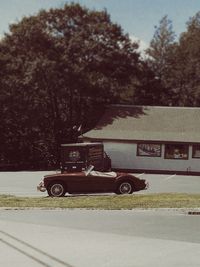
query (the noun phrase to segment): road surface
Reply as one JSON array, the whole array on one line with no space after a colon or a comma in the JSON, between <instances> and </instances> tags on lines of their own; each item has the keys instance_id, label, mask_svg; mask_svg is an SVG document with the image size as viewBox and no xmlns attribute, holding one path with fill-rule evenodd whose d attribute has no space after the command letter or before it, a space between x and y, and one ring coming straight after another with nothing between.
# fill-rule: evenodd
<instances>
[{"instance_id":1,"label":"road surface","mask_svg":"<svg viewBox=\"0 0 200 267\"><path fill-rule=\"evenodd\" d=\"M159 210L144 211L140 210L130 211L100 211L78 210L56 210L54 211L36 210L12 211L0 210L0 249L1 253L0 262L0 266L7 267L15 266L26 267L37 267L41 266L50 267L58 267L62 266L69 267L167 267L196 267L200 266L200 259L199 255L200 245L199 224L200 226L200 216L188 215L186 211L171 210L157 211Z\"/></svg>"},{"instance_id":2,"label":"road surface","mask_svg":"<svg viewBox=\"0 0 200 267\"><path fill-rule=\"evenodd\" d=\"M41 266L46 267L58 267L62 266L69 267L137 267L196 267L200 266L200 259L199 255L200 245L199 224L200 226L200 216L196 215L188 215L188 210L159 210L105 211L83 210L7 210L0 209L0 249L1 253L0 262L0 266L7 267L17 266L24 267L37 267ZM46 193L40 193L36 191L36 186L43 176L50 172L0 172L0 194L10 194L18 196L46 196ZM139 194L159 193L164 192L195 193L199 193L200 183L200 177L194 176L156 175L136 174L148 180L150 184L149 190L139 192Z\"/></svg>"}]
</instances>

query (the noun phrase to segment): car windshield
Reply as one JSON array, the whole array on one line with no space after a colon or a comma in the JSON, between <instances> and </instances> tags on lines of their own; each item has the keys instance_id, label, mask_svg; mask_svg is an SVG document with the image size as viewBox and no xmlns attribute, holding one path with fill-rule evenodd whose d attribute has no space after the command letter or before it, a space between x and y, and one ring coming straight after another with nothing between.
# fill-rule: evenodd
<instances>
[{"instance_id":1,"label":"car windshield","mask_svg":"<svg viewBox=\"0 0 200 267\"><path fill-rule=\"evenodd\" d=\"M95 171L91 171L89 174L89 175L94 176L109 177L117 177L117 173L115 172L103 172Z\"/></svg>"},{"instance_id":2,"label":"car windshield","mask_svg":"<svg viewBox=\"0 0 200 267\"><path fill-rule=\"evenodd\" d=\"M88 167L84 172L87 177L94 168L94 166L93 165L89 165Z\"/></svg>"}]
</instances>

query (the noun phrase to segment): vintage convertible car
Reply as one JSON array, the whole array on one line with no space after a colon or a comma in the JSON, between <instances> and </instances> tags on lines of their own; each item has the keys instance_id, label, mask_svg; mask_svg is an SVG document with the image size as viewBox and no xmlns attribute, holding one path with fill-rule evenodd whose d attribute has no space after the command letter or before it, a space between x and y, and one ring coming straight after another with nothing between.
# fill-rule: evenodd
<instances>
[{"instance_id":1,"label":"vintage convertible car","mask_svg":"<svg viewBox=\"0 0 200 267\"><path fill-rule=\"evenodd\" d=\"M140 179L131 174L114 172L103 172L93 171L93 166L89 166L87 170L81 172L63 173L59 173L50 175L46 175L36 188L43 193L47 190L49 196L57 197L61 197L68 193L103 193L113 192L117 194L130 194L136 191L142 190L148 188L148 183L144 179Z\"/></svg>"}]
</instances>

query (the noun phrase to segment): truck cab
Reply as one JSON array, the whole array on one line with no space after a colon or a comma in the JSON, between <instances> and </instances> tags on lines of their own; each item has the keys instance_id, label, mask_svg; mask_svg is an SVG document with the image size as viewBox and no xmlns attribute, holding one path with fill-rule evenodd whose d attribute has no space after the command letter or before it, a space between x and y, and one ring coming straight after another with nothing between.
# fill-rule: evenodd
<instances>
[{"instance_id":1,"label":"truck cab","mask_svg":"<svg viewBox=\"0 0 200 267\"><path fill-rule=\"evenodd\" d=\"M70 172L82 171L87 170L88 166L92 165L94 166L94 170L99 171L109 171L111 168L111 161L109 157L107 155L104 150L104 147L102 143L76 143L72 144L62 144L61 147L61 173Z\"/></svg>"}]
</instances>

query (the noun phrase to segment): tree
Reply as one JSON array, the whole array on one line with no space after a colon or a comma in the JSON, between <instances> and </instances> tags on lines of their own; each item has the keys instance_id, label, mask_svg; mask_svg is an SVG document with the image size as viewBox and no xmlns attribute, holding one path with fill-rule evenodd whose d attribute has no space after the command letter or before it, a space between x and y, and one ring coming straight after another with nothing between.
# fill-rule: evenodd
<instances>
[{"instance_id":1,"label":"tree","mask_svg":"<svg viewBox=\"0 0 200 267\"><path fill-rule=\"evenodd\" d=\"M159 21L159 26L155 26L155 32L153 38L150 43L150 47L148 48L146 52L148 56L147 61L148 66L154 74L154 79L151 83L154 89L152 93L150 91L151 98L159 100L157 104L164 105L170 105L171 92L169 86L169 74L174 63L173 61L173 57L175 41L175 33L174 33L171 20L170 21L166 15Z\"/></svg>"},{"instance_id":2,"label":"tree","mask_svg":"<svg viewBox=\"0 0 200 267\"><path fill-rule=\"evenodd\" d=\"M166 66L170 66L166 72L165 78L163 79L165 87L168 93L168 98L167 102L171 105L178 106L195 106L199 105L200 93L200 76L199 72L200 62L200 23L200 11L195 16L190 19L187 24L187 31L181 34L178 42L170 46L166 63Z\"/></svg>"},{"instance_id":3,"label":"tree","mask_svg":"<svg viewBox=\"0 0 200 267\"><path fill-rule=\"evenodd\" d=\"M148 61L157 78L162 81L162 80L165 76L168 66L168 53L172 44L174 43L175 37L175 33L173 32L171 19L170 21L167 16L165 16L159 21L159 26L155 26L155 31L153 39L151 41L149 49L147 49L147 54L149 55L149 59Z\"/></svg>"},{"instance_id":4,"label":"tree","mask_svg":"<svg viewBox=\"0 0 200 267\"><path fill-rule=\"evenodd\" d=\"M156 79L155 74L151 69L146 62L142 62L140 67L139 78L139 84L137 81L137 84L133 86L135 88L133 98L133 104L140 105L163 105L163 98L161 90L162 88L158 79Z\"/></svg>"},{"instance_id":5,"label":"tree","mask_svg":"<svg viewBox=\"0 0 200 267\"><path fill-rule=\"evenodd\" d=\"M37 160L49 162L52 158L59 160L59 147L61 143L74 141L73 134L73 126L82 124L86 130L92 126L97 115L105 104L116 100L127 87L133 77L137 78L138 60L139 56L136 50L137 44L132 43L128 36L124 34L120 26L111 22L109 15L105 10L100 12L92 11L82 7L78 4L66 4L63 8L46 11L42 11L37 15L23 18L21 22L10 25L10 33L6 35L1 45L5 55L10 56L6 66L9 71L6 75L7 93L6 115L4 121L5 126L4 131L5 136L10 136L6 139L7 145L7 155L13 162L20 161L24 162L28 160L33 163Z\"/></svg>"},{"instance_id":6,"label":"tree","mask_svg":"<svg viewBox=\"0 0 200 267\"><path fill-rule=\"evenodd\" d=\"M172 85L176 94L176 104L183 106L198 106L200 103L200 75L199 71L200 65L200 12L199 12L187 22L187 31L183 33L180 37L179 43L176 47L176 52L174 56L176 63L172 69L173 75L173 80Z\"/></svg>"}]
</instances>

